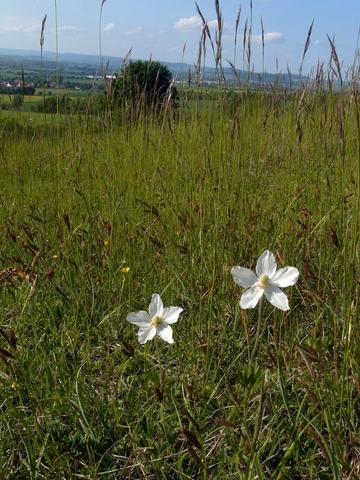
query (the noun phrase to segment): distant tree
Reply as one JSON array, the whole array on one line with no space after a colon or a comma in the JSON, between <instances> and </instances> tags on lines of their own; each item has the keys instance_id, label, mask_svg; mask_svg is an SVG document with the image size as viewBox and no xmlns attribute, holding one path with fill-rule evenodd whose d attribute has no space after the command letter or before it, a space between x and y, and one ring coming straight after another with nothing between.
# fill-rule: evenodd
<instances>
[{"instance_id":1,"label":"distant tree","mask_svg":"<svg viewBox=\"0 0 360 480\"><path fill-rule=\"evenodd\" d=\"M55 98L57 97L52 96L45 98L43 102L38 104L36 107L36 111L39 112L55 114L56 113L68 113L72 111L72 99L66 95L63 95L59 98Z\"/></svg>"},{"instance_id":2,"label":"distant tree","mask_svg":"<svg viewBox=\"0 0 360 480\"><path fill-rule=\"evenodd\" d=\"M25 87L24 91L24 95L29 95L31 96L35 94L35 88L32 86L28 86L26 87Z\"/></svg>"},{"instance_id":3,"label":"distant tree","mask_svg":"<svg viewBox=\"0 0 360 480\"><path fill-rule=\"evenodd\" d=\"M16 94L13 99L13 103L16 109L22 108L21 107L23 102L23 98L21 94Z\"/></svg>"},{"instance_id":4,"label":"distant tree","mask_svg":"<svg viewBox=\"0 0 360 480\"><path fill-rule=\"evenodd\" d=\"M63 83L64 75L62 75L57 73L55 74L50 74L49 77L49 81L57 83Z\"/></svg>"},{"instance_id":5,"label":"distant tree","mask_svg":"<svg viewBox=\"0 0 360 480\"><path fill-rule=\"evenodd\" d=\"M148 106L161 104L171 84L172 75L168 68L159 62L145 61L140 61L130 62L123 68L121 72L113 82L111 91L113 102L117 105L127 103L136 104L142 101Z\"/></svg>"}]
</instances>

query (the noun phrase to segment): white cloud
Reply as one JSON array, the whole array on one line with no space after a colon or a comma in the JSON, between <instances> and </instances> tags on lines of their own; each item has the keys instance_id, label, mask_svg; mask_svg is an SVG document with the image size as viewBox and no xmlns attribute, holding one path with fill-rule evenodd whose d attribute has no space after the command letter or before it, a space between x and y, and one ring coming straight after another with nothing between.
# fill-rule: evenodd
<instances>
[{"instance_id":1,"label":"white cloud","mask_svg":"<svg viewBox=\"0 0 360 480\"><path fill-rule=\"evenodd\" d=\"M174 24L174 29L181 31L186 31L193 30L201 28L202 24L202 22L201 18L196 16L193 16L189 18L183 18Z\"/></svg>"},{"instance_id":2,"label":"white cloud","mask_svg":"<svg viewBox=\"0 0 360 480\"><path fill-rule=\"evenodd\" d=\"M124 32L123 31L123 35L134 35L140 33L142 31L142 27L136 27L135 29Z\"/></svg>"},{"instance_id":3,"label":"white cloud","mask_svg":"<svg viewBox=\"0 0 360 480\"><path fill-rule=\"evenodd\" d=\"M58 32L84 32L85 30L86 29L70 25L63 25L58 28Z\"/></svg>"},{"instance_id":4,"label":"white cloud","mask_svg":"<svg viewBox=\"0 0 360 480\"><path fill-rule=\"evenodd\" d=\"M177 52L182 48L178 46L175 46L166 50L168 53L172 53Z\"/></svg>"},{"instance_id":5,"label":"white cloud","mask_svg":"<svg viewBox=\"0 0 360 480\"><path fill-rule=\"evenodd\" d=\"M110 32L111 31L115 28L115 24L114 23L110 23L108 24L104 27L104 31L106 32Z\"/></svg>"},{"instance_id":6,"label":"white cloud","mask_svg":"<svg viewBox=\"0 0 360 480\"><path fill-rule=\"evenodd\" d=\"M209 27L218 27L218 21L216 20L211 20L213 21L208 21L207 24ZM223 29L228 28L226 24L223 24Z\"/></svg>"},{"instance_id":7,"label":"white cloud","mask_svg":"<svg viewBox=\"0 0 360 480\"><path fill-rule=\"evenodd\" d=\"M202 28L203 23L201 18L196 16L193 16L189 18L183 18L176 22L173 27L177 30L180 31L189 31L198 30ZM218 24L217 20L213 20L211 21L207 21L207 25L211 28L214 27L214 28L218 26Z\"/></svg>"},{"instance_id":8,"label":"white cloud","mask_svg":"<svg viewBox=\"0 0 360 480\"><path fill-rule=\"evenodd\" d=\"M284 39L283 34L279 32L270 32L264 34L264 42L267 43L278 43L283 41ZM252 35L251 40L255 43L261 43L262 41L262 35Z\"/></svg>"},{"instance_id":9,"label":"white cloud","mask_svg":"<svg viewBox=\"0 0 360 480\"><path fill-rule=\"evenodd\" d=\"M42 24L37 20L32 19L27 17L15 16L11 16L9 17L5 17L0 20L0 33L32 33L40 30Z\"/></svg>"}]
</instances>

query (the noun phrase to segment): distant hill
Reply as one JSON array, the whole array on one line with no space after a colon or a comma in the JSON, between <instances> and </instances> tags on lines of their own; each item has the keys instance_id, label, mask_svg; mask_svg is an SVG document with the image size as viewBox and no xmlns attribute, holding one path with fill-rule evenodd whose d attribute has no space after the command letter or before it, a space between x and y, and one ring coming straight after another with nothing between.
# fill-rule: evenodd
<instances>
[{"instance_id":1,"label":"distant hill","mask_svg":"<svg viewBox=\"0 0 360 480\"><path fill-rule=\"evenodd\" d=\"M235 77L233 70L228 67L223 68L223 74L227 83L231 84L240 82L245 84L248 81L255 86L261 84L277 84L285 86L289 86L290 82L289 76L284 74L274 74L265 72L265 74L250 72L250 75L246 70L236 69L237 74ZM80 65L89 65L94 66L94 71L101 68L101 60L99 55L94 55L71 53L58 53L47 51L43 51L42 55L43 61L50 62L70 63ZM23 60L40 61L41 57L40 50L24 50L0 48L0 57ZM192 76L196 73L194 65L178 62L174 63L168 62L160 62L168 67L172 74L182 81L186 80L190 70ZM104 55L102 60L105 66L109 61L108 69L109 73L120 70L125 58ZM216 82L218 77L218 70L211 67L206 67L204 72L201 72L203 82ZM300 85L303 81L308 81L308 78L294 76L291 81L294 86Z\"/></svg>"},{"instance_id":2,"label":"distant hill","mask_svg":"<svg viewBox=\"0 0 360 480\"><path fill-rule=\"evenodd\" d=\"M68 53L57 53L43 50L42 55L43 60L47 60L56 61L57 59L61 62L73 63L90 64L98 66L100 63L100 59L99 55L91 55ZM26 59L37 60L41 60L41 54L40 50L7 49L3 48L0 48L0 56L14 58L16 57ZM104 62L107 62L108 59L117 63L118 64L122 63L123 59L119 57L104 57Z\"/></svg>"}]
</instances>

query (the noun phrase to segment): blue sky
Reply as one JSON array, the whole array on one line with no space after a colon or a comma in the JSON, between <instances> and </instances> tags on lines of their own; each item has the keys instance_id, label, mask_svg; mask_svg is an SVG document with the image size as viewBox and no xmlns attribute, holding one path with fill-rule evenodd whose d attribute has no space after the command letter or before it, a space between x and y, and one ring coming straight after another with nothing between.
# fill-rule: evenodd
<instances>
[{"instance_id":1,"label":"blue sky","mask_svg":"<svg viewBox=\"0 0 360 480\"><path fill-rule=\"evenodd\" d=\"M288 66L294 75L298 72L309 27L314 18L314 23L310 45L303 67L303 73L308 73L317 66L318 59L327 66L330 56L330 50L327 35L334 37L338 56L346 71L354 61L360 22L360 0L352 0L253 0L252 19L252 52L251 67L258 72L262 71L261 17L263 22L265 35L265 70L271 73L286 72ZM106 0L103 6L101 26L101 37L102 53L105 61L107 56L124 57L132 47L132 59L152 59L162 61L192 63L196 62L201 29L201 23L193 0ZM0 47L40 51L39 43L42 18L47 14L44 44L44 51L56 51L56 21L54 0L26 0L20 1L2 0L0 12ZM64 53L74 53L99 54L99 27L101 0L57 0L58 51ZM223 58L234 62L234 42L236 17L240 4L241 8L235 63L237 68L246 68L243 62L243 36L246 19L250 22L250 1L220 0L220 7L224 18L223 39ZM214 36L216 21L214 0L197 0L198 4ZM207 45L206 64L210 66L214 64L210 46Z\"/></svg>"}]
</instances>

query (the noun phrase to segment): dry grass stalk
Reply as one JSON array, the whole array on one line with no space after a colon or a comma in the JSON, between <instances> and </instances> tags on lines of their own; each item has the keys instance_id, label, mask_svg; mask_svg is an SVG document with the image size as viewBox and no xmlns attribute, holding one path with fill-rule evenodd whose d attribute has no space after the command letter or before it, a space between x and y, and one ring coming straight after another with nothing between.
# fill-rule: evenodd
<instances>
[{"instance_id":1,"label":"dry grass stalk","mask_svg":"<svg viewBox=\"0 0 360 480\"><path fill-rule=\"evenodd\" d=\"M44 33L45 27L47 16L47 14L46 13L42 21L41 32L40 39L41 55L42 53L44 42Z\"/></svg>"},{"instance_id":2,"label":"dry grass stalk","mask_svg":"<svg viewBox=\"0 0 360 480\"><path fill-rule=\"evenodd\" d=\"M185 428L183 428L182 431L183 434L186 438L187 443L188 443L192 446L197 447L195 448L201 449L201 446L195 433Z\"/></svg>"},{"instance_id":3,"label":"dry grass stalk","mask_svg":"<svg viewBox=\"0 0 360 480\"><path fill-rule=\"evenodd\" d=\"M250 24L249 31L247 41L247 55L248 71L250 71L251 67L251 43L252 31L252 27Z\"/></svg>"},{"instance_id":4,"label":"dry grass stalk","mask_svg":"<svg viewBox=\"0 0 360 480\"><path fill-rule=\"evenodd\" d=\"M215 62L215 66L218 67L219 66L222 73L222 41L221 43L223 28L223 19L222 14L220 9L219 0L215 0L215 7L217 18L218 28L216 32L215 33L216 51Z\"/></svg>"},{"instance_id":5,"label":"dry grass stalk","mask_svg":"<svg viewBox=\"0 0 360 480\"><path fill-rule=\"evenodd\" d=\"M326 460L330 462L330 458L327 452L323 442L319 435L315 431L312 427L309 427L307 431L310 436L311 436L318 446L321 453Z\"/></svg>"},{"instance_id":6,"label":"dry grass stalk","mask_svg":"<svg viewBox=\"0 0 360 480\"><path fill-rule=\"evenodd\" d=\"M228 421L224 419L216 419L215 422L217 425L222 426L231 427L235 429L236 428L238 428L238 425L233 422Z\"/></svg>"},{"instance_id":7,"label":"dry grass stalk","mask_svg":"<svg viewBox=\"0 0 360 480\"><path fill-rule=\"evenodd\" d=\"M267 347L266 350L266 352L269 358L273 364L277 369L278 366L278 361L276 357L273 353L269 347Z\"/></svg>"},{"instance_id":8,"label":"dry grass stalk","mask_svg":"<svg viewBox=\"0 0 360 480\"><path fill-rule=\"evenodd\" d=\"M243 38L243 64L245 64L245 57L246 45L247 33L248 19L246 19L244 27Z\"/></svg>"},{"instance_id":9,"label":"dry grass stalk","mask_svg":"<svg viewBox=\"0 0 360 480\"><path fill-rule=\"evenodd\" d=\"M306 383L301 380L298 380L299 382L306 391L306 392L308 396L311 400L314 406L318 405L320 402L320 401L317 395Z\"/></svg>"},{"instance_id":10,"label":"dry grass stalk","mask_svg":"<svg viewBox=\"0 0 360 480\"><path fill-rule=\"evenodd\" d=\"M11 328L9 335L2 329L0 329L0 333L1 335L5 340L8 345L16 352L17 348L17 340L14 332ZM6 348L1 348L0 346L0 360L1 360L6 364L4 365L8 365L8 360L13 359L15 359L15 356ZM0 376L7 380L12 380L11 376L5 372L4 372L0 370Z\"/></svg>"},{"instance_id":11,"label":"dry grass stalk","mask_svg":"<svg viewBox=\"0 0 360 480\"><path fill-rule=\"evenodd\" d=\"M235 66L231 61L227 59L226 61L227 61L229 65L231 70L234 74L235 77L240 84L240 78L237 71L236 70Z\"/></svg>"},{"instance_id":12,"label":"dry grass stalk","mask_svg":"<svg viewBox=\"0 0 360 480\"><path fill-rule=\"evenodd\" d=\"M111 83L108 81L107 76L108 69L109 65L109 60L108 60L104 69L103 70L103 79L105 91L106 91L107 101L110 102L111 96Z\"/></svg>"},{"instance_id":13,"label":"dry grass stalk","mask_svg":"<svg viewBox=\"0 0 360 480\"><path fill-rule=\"evenodd\" d=\"M259 398L259 403L257 415L256 417L252 441L252 448L255 448L255 444L257 443L259 436L264 415L265 406L266 402L266 392L269 381L268 376L268 371L266 371L262 383L261 390Z\"/></svg>"},{"instance_id":14,"label":"dry grass stalk","mask_svg":"<svg viewBox=\"0 0 360 480\"><path fill-rule=\"evenodd\" d=\"M315 87L318 92L321 92L322 90L324 79L324 64L319 61L318 61L316 70L315 83Z\"/></svg>"},{"instance_id":15,"label":"dry grass stalk","mask_svg":"<svg viewBox=\"0 0 360 480\"><path fill-rule=\"evenodd\" d=\"M193 425L195 427L199 434L201 434L201 429L199 424L187 410L185 407L182 407L181 409L181 413L187 417L188 419Z\"/></svg>"},{"instance_id":16,"label":"dry grass stalk","mask_svg":"<svg viewBox=\"0 0 360 480\"><path fill-rule=\"evenodd\" d=\"M338 57L335 46L335 42L334 38L332 39L327 35L330 44L331 50L330 67L334 74L336 78L338 78L340 82L341 87L343 83L341 71L341 64ZM334 62L336 69L332 65Z\"/></svg>"},{"instance_id":17,"label":"dry grass stalk","mask_svg":"<svg viewBox=\"0 0 360 480\"><path fill-rule=\"evenodd\" d=\"M204 466L200 459L193 448L189 443L186 443L186 447L188 451L190 456L195 462L199 467L203 468Z\"/></svg>"},{"instance_id":18,"label":"dry grass stalk","mask_svg":"<svg viewBox=\"0 0 360 480\"><path fill-rule=\"evenodd\" d=\"M182 63L184 60L184 56L186 49L187 42L185 42L182 50Z\"/></svg>"},{"instance_id":19,"label":"dry grass stalk","mask_svg":"<svg viewBox=\"0 0 360 480\"><path fill-rule=\"evenodd\" d=\"M287 71L289 79L289 81L290 91L292 88L292 76L290 68L288 64L287 65Z\"/></svg>"},{"instance_id":20,"label":"dry grass stalk","mask_svg":"<svg viewBox=\"0 0 360 480\"><path fill-rule=\"evenodd\" d=\"M314 369L313 369L308 357L305 354L300 347L296 347L296 350L299 352L305 363L311 376L314 383L316 384L317 378Z\"/></svg>"},{"instance_id":21,"label":"dry grass stalk","mask_svg":"<svg viewBox=\"0 0 360 480\"><path fill-rule=\"evenodd\" d=\"M17 341L14 330L12 329L10 329L10 333L8 336L6 333L3 329L0 329L0 333L5 339L10 346L15 350L17 349Z\"/></svg>"},{"instance_id":22,"label":"dry grass stalk","mask_svg":"<svg viewBox=\"0 0 360 480\"><path fill-rule=\"evenodd\" d=\"M214 46L212 39L211 34L204 16L203 15L197 3L195 1L196 9L202 20L204 26L205 23L206 27L206 33L209 39L212 46L213 51L215 51Z\"/></svg>"},{"instance_id":23,"label":"dry grass stalk","mask_svg":"<svg viewBox=\"0 0 360 480\"><path fill-rule=\"evenodd\" d=\"M341 96L339 96L337 104L338 123L339 131L339 135L341 139L343 154L344 157L345 153L345 135L343 123L343 112ZM339 244L336 233L332 228L331 230L331 235L333 242L338 249ZM334 235L335 232L335 237Z\"/></svg>"},{"instance_id":24,"label":"dry grass stalk","mask_svg":"<svg viewBox=\"0 0 360 480\"><path fill-rule=\"evenodd\" d=\"M195 65L196 77L199 83L201 66L201 61L204 51L204 59L206 55L206 24L203 24L202 29L202 30L199 42L198 52L197 61Z\"/></svg>"},{"instance_id":25,"label":"dry grass stalk","mask_svg":"<svg viewBox=\"0 0 360 480\"><path fill-rule=\"evenodd\" d=\"M202 20L203 25L205 29L206 34L208 37L212 47L212 49L215 56L215 50L214 45L209 28L207 22L200 9L197 3L195 1L196 9L197 11Z\"/></svg>"},{"instance_id":26,"label":"dry grass stalk","mask_svg":"<svg viewBox=\"0 0 360 480\"><path fill-rule=\"evenodd\" d=\"M260 18L261 22L261 26L262 50L262 68L263 78L265 74L265 35L263 22L262 17Z\"/></svg>"},{"instance_id":27,"label":"dry grass stalk","mask_svg":"<svg viewBox=\"0 0 360 480\"><path fill-rule=\"evenodd\" d=\"M241 399L237 396L232 387L227 381L225 384L225 387L229 394L233 399L237 405L240 405L241 403Z\"/></svg>"},{"instance_id":28,"label":"dry grass stalk","mask_svg":"<svg viewBox=\"0 0 360 480\"><path fill-rule=\"evenodd\" d=\"M195 64L197 79L198 83L200 83L200 73L201 59L203 55L203 57L205 62L206 52L206 38L208 38L210 42L215 59L216 67L220 62L220 69L221 67L221 57L222 59L221 50L222 21L220 9L218 1L216 1L215 5L217 9L218 20L219 30L216 34L215 42L217 46L217 50L215 54L214 42L213 42L208 24L197 3L195 2L197 12L201 18L202 22L202 30L199 43L198 56L196 66Z\"/></svg>"},{"instance_id":29,"label":"dry grass stalk","mask_svg":"<svg viewBox=\"0 0 360 480\"><path fill-rule=\"evenodd\" d=\"M235 47L234 52L234 59L236 55L237 38L238 32L238 30L241 14L241 5L239 5L239 7L236 19L235 26L235 36L234 43Z\"/></svg>"},{"instance_id":30,"label":"dry grass stalk","mask_svg":"<svg viewBox=\"0 0 360 480\"><path fill-rule=\"evenodd\" d=\"M305 43L302 59L301 64L299 70L299 76L301 76L302 72L303 62L305 58L307 52L310 45L311 35L314 22L314 18L309 28L307 36Z\"/></svg>"},{"instance_id":31,"label":"dry grass stalk","mask_svg":"<svg viewBox=\"0 0 360 480\"><path fill-rule=\"evenodd\" d=\"M299 140L300 144L302 140L302 129L300 120L301 116L301 113L304 102L306 90L304 89L300 97L297 108L296 123L296 131L298 135Z\"/></svg>"}]
</instances>

